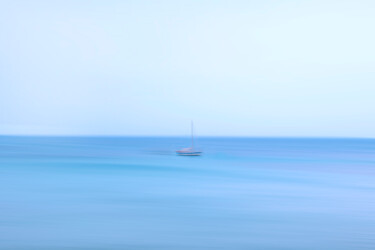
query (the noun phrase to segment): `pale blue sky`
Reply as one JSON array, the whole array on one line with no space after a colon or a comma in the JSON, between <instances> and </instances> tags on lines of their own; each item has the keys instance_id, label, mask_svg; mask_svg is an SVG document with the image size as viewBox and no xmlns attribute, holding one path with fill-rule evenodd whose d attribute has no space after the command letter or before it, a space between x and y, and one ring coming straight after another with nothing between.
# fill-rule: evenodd
<instances>
[{"instance_id":1,"label":"pale blue sky","mask_svg":"<svg viewBox=\"0 0 375 250\"><path fill-rule=\"evenodd\" d=\"M194 119L198 135L241 136L318 136L375 137L375 1L300 1L118 1L35 1L0 1L0 134L137 135L185 135L189 133L190 120Z\"/></svg>"}]
</instances>

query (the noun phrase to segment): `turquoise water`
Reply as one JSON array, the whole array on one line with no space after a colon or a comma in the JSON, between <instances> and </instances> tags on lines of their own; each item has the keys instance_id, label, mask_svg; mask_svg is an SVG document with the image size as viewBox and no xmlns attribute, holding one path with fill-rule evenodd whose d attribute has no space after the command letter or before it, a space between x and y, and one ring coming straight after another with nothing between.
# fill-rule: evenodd
<instances>
[{"instance_id":1,"label":"turquoise water","mask_svg":"<svg viewBox=\"0 0 375 250\"><path fill-rule=\"evenodd\" d=\"M375 249L375 140L353 139L204 138L199 138L198 144L205 154L200 157L183 157L174 155L174 150L188 145L189 138L65 137L0 137L0 249L161 249L216 249L220 250L281 249Z\"/></svg>"}]
</instances>

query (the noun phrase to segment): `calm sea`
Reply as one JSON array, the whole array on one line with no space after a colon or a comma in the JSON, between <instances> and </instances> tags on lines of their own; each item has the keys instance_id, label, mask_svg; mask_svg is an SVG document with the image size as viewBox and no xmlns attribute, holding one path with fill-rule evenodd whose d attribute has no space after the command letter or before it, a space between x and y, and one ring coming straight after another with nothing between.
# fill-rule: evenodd
<instances>
[{"instance_id":1,"label":"calm sea","mask_svg":"<svg viewBox=\"0 0 375 250\"><path fill-rule=\"evenodd\" d=\"M190 145L189 138L73 137L4 137L0 139L0 249L36 249L40 250L81 249L178 250L197 249L227 250L272 249L349 249L375 249L375 140L365 139L299 139L277 138L198 138L197 143L204 153L201 157L190 157L176 156L174 150Z\"/></svg>"}]
</instances>

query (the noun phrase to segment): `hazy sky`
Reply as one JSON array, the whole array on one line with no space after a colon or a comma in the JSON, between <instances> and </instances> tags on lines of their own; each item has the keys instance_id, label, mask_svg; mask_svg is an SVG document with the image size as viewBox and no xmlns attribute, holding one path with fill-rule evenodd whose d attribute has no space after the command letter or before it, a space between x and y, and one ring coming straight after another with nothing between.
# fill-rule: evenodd
<instances>
[{"instance_id":1,"label":"hazy sky","mask_svg":"<svg viewBox=\"0 0 375 250\"><path fill-rule=\"evenodd\" d=\"M375 137L375 1L345 0L247 1L94 1L64 0L60 1L0 0L0 134L169 135L185 135L189 133L190 119L195 120L197 135L270 136L324 136Z\"/></svg>"}]
</instances>

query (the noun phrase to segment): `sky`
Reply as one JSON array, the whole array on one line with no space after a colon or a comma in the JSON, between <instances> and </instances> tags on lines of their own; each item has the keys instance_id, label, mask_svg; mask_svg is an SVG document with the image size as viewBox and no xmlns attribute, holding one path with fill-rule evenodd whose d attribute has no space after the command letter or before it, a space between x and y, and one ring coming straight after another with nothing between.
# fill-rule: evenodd
<instances>
[{"instance_id":1,"label":"sky","mask_svg":"<svg viewBox=\"0 0 375 250\"><path fill-rule=\"evenodd\" d=\"M14 0L0 0L0 135L79 135L184 136L190 133L190 121L194 120L197 136L375 137L375 1L316 0L214 1L123 1L110 0L102 1L66 0L62 1Z\"/></svg>"}]
</instances>

